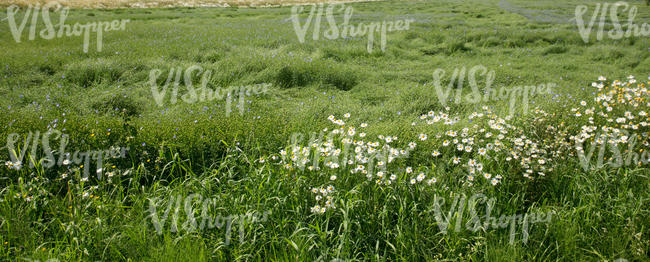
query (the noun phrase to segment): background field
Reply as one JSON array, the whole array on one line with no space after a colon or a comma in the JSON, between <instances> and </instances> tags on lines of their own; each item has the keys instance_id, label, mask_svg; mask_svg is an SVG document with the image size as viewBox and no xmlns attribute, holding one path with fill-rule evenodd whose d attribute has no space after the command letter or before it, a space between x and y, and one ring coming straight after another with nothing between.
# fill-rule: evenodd
<instances>
[{"instance_id":1,"label":"background field","mask_svg":"<svg viewBox=\"0 0 650 262\"><path fill-rule=\"evenodd\" d=\"M111 160L105 170L119 174L111 180L79 182L79 169L65 167L12 170L0 167L0 256L3 260L56 258L65 261L215 261L256 260L301 261L360 260L421 261L425 260L524 261L611 261L620 257L632 261L648 261L650 243L650 186L647 167L626 167L585 172L574 155L556 161L545 177L530 181L500 168L504 181L495 187L471 187L439 169L440 182L433 186L412 187L406 182L387 189L339 174L341 193L336 211L322 215L311 214L313 185L328 182L328 177L285 170L267 158L288 146L292 132L314 133L333 126L326 118L350 113L356 124L366 121L368 138L381 134L398 136L402 147L423 132L444 132L444 127L411 126L422 113L444 110L431 84L433 71L439 68L451 72L456 68L482 65L496 72L495 87L555 83L559 85L552 95L536 95L529 107L539 106L551 114L548 125L581 127L566 116L570 108L581 100L593 99L592 83L600 76L623 80L631 74L644 83L650 74L650 39L644 36L583 42L574 23L545 22L543 17L573 18L576 5L587 4L591 14L596 1L506 1L433 1L393 1L347 4L354 7L353 23L414 18L411 30L388 33L387 51L366 52L366 37L299 42L290 19L291 7L242 8L72 9L68 23L130 19L125 31L105 32L103 52L96 52L92 39L89 53L82 52L82 37L26 40L16 44L4 19L0 24L0 138L55 128L71 136L70 150L104 149L114 145L129 146L128 159ZM505 214L554 211L556 215L551 223L534 225L528 243L508 244L508 230L441 233L433 216L433 195L449 196L451 192L469 194L480 192L497 199L498 208ZM245 114L225 116L224 101L156 106L148 81L150 70L193 66L214 70L214 86L274 83L268 94L247 99ZM248 225L243 243L235 239L226 246L224 230L172 233L156 234L148 216L149 199L196 193L217 199L213 215L271 211L268 222ZM434 166L430 154L437 144L418 141L421 152L399 162L400 166ZM558 134L533 131L541 126L531 120L534 114L518 114L513 121L540 141L553 140ZM468 115L480 109L483 104L448 104L455 115ZM650 9L638 0L637 23L650 22ZM508 112L504 101L485 103L500 116ZM5 146L0 152L0 159L10 159ZM34 196L29 202L15 194Z\"/></svg>"},{"instance_id":2,"label":"background field","mask_svg":"<svg viewBox=\"0 0 650 262\"><path fill-rule=\"evenodd\" d=\"M252 6L273 6L303 4L322 3L368 2L374 0L351 0L337 1L315 0L189 0L185 1L175 0L146 0L142 1L124 0L64 0L60 1L55 1L67 6L77 8L140 8L145 7L149 8L154 7L220 7L239 6L243 7ZM49 0L0 0L0 5L5 7L14 4L24 6L39 4L44 4L53 1Z\"/></svg>"}]
</instances>

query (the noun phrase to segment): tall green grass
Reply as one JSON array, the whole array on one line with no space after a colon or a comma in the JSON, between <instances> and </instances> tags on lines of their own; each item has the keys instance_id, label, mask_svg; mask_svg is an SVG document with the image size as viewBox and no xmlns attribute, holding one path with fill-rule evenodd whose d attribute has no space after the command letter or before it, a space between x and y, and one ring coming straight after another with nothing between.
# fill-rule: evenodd
<instances>
[{"instance_id":1,"label":"tall green grass","mask_svg":"<svg viewBox=\"0 0 650 262\"><path fill-rule=\"evenodd\" d=\"M289 145L292 132L316 133L329 126L327 116L349 113L369 125L368 136L395 135L406 141L415 138L421 130L410 125L423 113L444 108L431 84L433 70L440 68L452 73L455 68L483 65L497 74L494 85L510 87L555 82L554 96L533 96L530 108L538 106L557 115L550 124L576 124L565 117L572 104L593 97L590 84L601 75L620 80L632 74L642 81L650 71L649 38L639 37L583 43L575 25L540 23L499 8L498 1L393 1L349 4L355 9L352 23L415 18L409 31L389 33L386 52L366 52L367 38L308 41L300 44L289 19L291 8L73 9L68 19L72 23L130 18L126 31L106 32L103 52L83 53L81 37L14 42L5 20L0 25L0 97L0 138L55 128L70 136L69 151L103 149L116 145L129 146L128 158L111 160L105 167L116 175L109 180L81 182L79 167L25 168L15 171L0 166L0 258L10 261L27 259L73 261L329 261L336 258L348 261L430 261L434 260L485 261L611 261L622 257L630 261L648 261L650 244L649 175L646 167L627 167L584 172L576 157L567 157L542 179L531 182L512 178L486 192L463 186L450 173L433 188L397 184L393 187L361 186L362 178L350 178L339 193L336 212L320 216L309 212L314 200L310 190L317 178L291 173L267 161L258 161ZM197 65L215 72L211 85L220 86L273 83L267 95L248 97L244 115L235 110L227 118L223 101L157 106L147 80L150 70ZM449 198L451 192L470 196L478 191L495 198L501 214L556 212L550 224L534 224L527 244L518 236L511 246L507 229L441 233L434 215L434 196ZM227 246L223 229L173 233L167 228L158 236L148 215L150 199L195 194L218 199L211 216L271 211L267 222L247 225L243 243L235 237ZM571 16L580 1L509 1L516 5ZM529 115L515 115L515 122L541 141L555 136L541 133ZM469 115L481 104L449 104L453 113ZM414 154L404 165L430 165L430 154ZM650 10L638 1L637 23L648 19ZM498 112L507 113L507 102L488 102ZM0 159L9 160L7 148L0 148ZM31 202L15 195L26 193L35 197ZM422 142L423 152L436 147ZM29 156L38 161L44 155Z\"/></svg>"}]
</instances>

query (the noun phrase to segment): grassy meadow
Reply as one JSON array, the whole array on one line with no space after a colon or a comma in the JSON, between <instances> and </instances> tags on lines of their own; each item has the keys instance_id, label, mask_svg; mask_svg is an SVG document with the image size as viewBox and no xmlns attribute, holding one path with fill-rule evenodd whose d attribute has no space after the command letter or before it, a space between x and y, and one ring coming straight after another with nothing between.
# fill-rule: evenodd
<instances>
[{"instance_id":1,"label":"grassy meadow","mask_svg":"<svg viewBox=\"0 0 650 262\"><path fill-rule=\"evenodd\" d=\"M6 7L0 14L0 161L0 261L623 261L650 261L650 163L626 156L648 151L650 99L650 37L641 35L597 40L598 21L585 43L575 22L576 5L587 5L586 24L597 4L615 1L533 0L397 0L344 4L353 8L350 25L411 19L408 30L387 32L384 52L377 33L372 53L367 50L368 36L323 38L328 22L323 15L319 40L313 40L313 23L302 44L292 21L292 7L209 7L70 9L66 24L128 19L124 29L104 32L101 52L96 45L96 33L90 33L88 52L84 52L82 36L29 39L31 18L23 29L19 43L14 39ZM212 88L268 84L264 92L222 94L221 98L187 102L179 97L193 89L181 76L176 104L171 102L172 83L160 105L153 89L160 90L168 76L176 77L193 66L212 73L205 83ZM452 201L458 196L469 198L477 193L491 199L496 215L553 214L527 226L506 223L498 229L484 223L487 203L463 203L466 209L453 212ZM552 88L522 97L498 99L485 87L490 81L495 89L553 83ZM97 161L74 161L76 151L106 150L112 147L129 148L124 155L103 159L100 179L95 173ZM73 160L53 164L41 141L27 140L53 130L66 135L49 137L56 161L67 152ZM491 82L484 74L460 83L453 80L454 71L468 73L473 67L494 71ZM642 1L630 1L637 9L635 23L650 23L650 8ZM481 218L477 230L469 230L473 207ZM436 85L452 86L448 99L442 99ZM464 99L478 85L480 100ZM190 74L195 89L204 78ZM19 25L26 13L23 7L15 16ZM45 27L39 14L36 35ZM384 159L373 160L373 152L383 152ZM339 24L345 17L339 10L334 16ZM307 7L300 17L303 24L311 8ZM25 154L19 164L10 156ZM622 22L627 22L627 12L620 10ZM157 80L151 80L152 72L161 72ZM609 17L604 29L614 28ZM52 13L52 21L58 21L59 13Z\"/></svg>"},{"instance_id":2,"label":"grassy meadow","mask_svg":"<svg viewBox=\"0 0 650 262\"><path fill-rule=\"evenodd\" d=\"M333 3L362 2L378 1L376 0L338 0L334 1L320 0L141 0L137 1L133 0L63 0L57 1L63 5L76 8L141 8L145 7L149 8L154 7L228 7L232 6L241 7L262 7L319 3ZM54 1L48 0L0 0L0 6L7 7L11 5L28 6L38 4L43 5Z\"/></svg>"}]
</instances>

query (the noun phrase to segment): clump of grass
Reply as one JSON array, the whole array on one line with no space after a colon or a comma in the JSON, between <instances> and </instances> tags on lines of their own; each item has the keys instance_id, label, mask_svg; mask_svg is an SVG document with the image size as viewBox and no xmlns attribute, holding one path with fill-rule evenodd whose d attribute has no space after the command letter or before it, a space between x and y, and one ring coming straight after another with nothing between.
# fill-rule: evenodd
<instances>
[{"instance_id":1,"label":"clump of grass","mask_svg":"<svg viewBox=\"0 0 650 262\"><path fill-rule=\"evenodd\" d=\"M87 59L67 65L64 70L64 78L71 83L81 87L88 87L102 83L107 84L113 83L119 80L123 73L130 67L117 61L96 59Z\"/></svg>"},{"instance_id":2,"label":"clump of grass","mask_svg":"<svg viewBox=\"0 0 650 262\"><path fill-rule=\"evenodd\" d=\"M295 87L304 86L314 81L316 77L311 73L308 69L299 67L285 66L278 71L276 78L276 83L280 86L284 88L290 88Z\"/></svg>"},{"instance_id":3,"label":"clump of grass","mask_svg":"<svg viewBox=\"0 0 650 262\"><path fill-rule=\"evenodd\" d=\"M358 82L357 76L351 72L331 67L332 66L321 67L325 65L303 65L301 66L283 66L278 72L275 78L275 82L282 88L290 88L306 86L317 81L324 85L331 86L337 89L345 91L351 90Z\"/></svg>"},{"instance_id":4,"label":"clump of grass","mask_svg":"<svg viewBox=\"0 0 650 262\"><path fill-rule=\"evenodd\" d=\"M567 52L568 48L564 46L556 45L552 45L542 51L542 55L557 54L561 54Z\"/></svg>"},{"instance_id":5,"label":"clump of grass","mask_svg":"<svg viewBox=\"0 0 650 262\"><path fill-rule=\"evenodd\" d=\"M92 104L94 108L101 112L106 113L112 112L117 114L122 115L127 119L141 114L143 109L142 105L137 103L134 99L128 96L122 95L109 95Z\"/></svg>"},{"instance_id":6,"label":"clump of grass","mask_svg":"<svg viewBox=\"0 0 650 262\"><path fill-rule=\"evenodd\" d=\"M446 54L451 55L456 53L460 53L467 52L471 50L471 48L467 47L465 41L459 39L455 39L446 44L448 45L447 46L445 50Z\"/></svg>"}]
</instances>

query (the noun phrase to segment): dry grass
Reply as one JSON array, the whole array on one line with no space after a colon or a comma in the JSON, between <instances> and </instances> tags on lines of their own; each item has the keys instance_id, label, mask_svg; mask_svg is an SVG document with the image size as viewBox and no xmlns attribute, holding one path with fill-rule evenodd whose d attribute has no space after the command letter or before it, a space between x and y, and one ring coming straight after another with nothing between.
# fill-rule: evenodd
<instances>
[{"instance_id":1,"label":"dry grass","mask_svg":"<svg viewBox=\"0 0 650 262\"><path fill-rule=\"evenodd\" d=\"M323 2L330 3L353 2L376 1L378 0L348 0L344 1L322 0L0 0L0 7L4 7L12 5L27 6L37 4L37 3L42 5L49 2L58 2L65 6L76 8L138 8L161 7L188 7L192 6L197 7L218 7L241 6L251 6L260 7L284 5L291 5L302 4L319 3Z\"/></svg>"}]
</instances>

